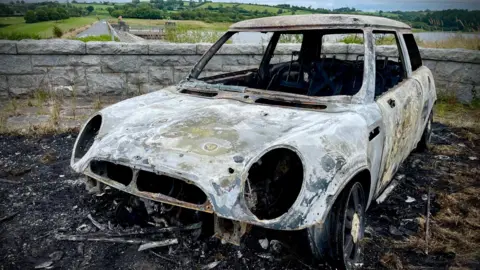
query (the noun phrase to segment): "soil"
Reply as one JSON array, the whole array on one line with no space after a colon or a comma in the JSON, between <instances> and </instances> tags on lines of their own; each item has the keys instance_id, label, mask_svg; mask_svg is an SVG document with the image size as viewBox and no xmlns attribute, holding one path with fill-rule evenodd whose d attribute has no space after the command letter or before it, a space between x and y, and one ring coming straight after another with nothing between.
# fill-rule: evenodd
<instances>
[{"instance_id":1,"label":"soil","mask_svg":"<svg viewBox=\"0 0 480 270\"><path fill-rule=\"evenodd\" d=\"M69 166L71 150L77 135L73 132L53 135L31 136L0 135L0 189L0 269L31 269L35 267L65 269L151 269L155 268L184 269L325 269L324 265L314 260L308 250L308 245L298 240L301 233L289 233L269 231L256 227L244 238L240 247L222 243L218 239L193 231L158 234L147 236L153 240L177 238L179 243L175 245L146 251L138 251L139 244L59 241L54 237L58 234L70 235L99 231L88 218L89 213L99 223L115 232L142 230L137 226L126 225L115 215L117 206L130 198L127 194L111 189L101 196L90 195L86 190L82 176L73 172ZM433 140L434 150L426 153L412 153L394 177L399 184L382 204L373 204L368 211L365 245L364 268L442 268L458 265L457 254L451 251L431 250L427 256L424 249L401 246L410 239L424 235L424 226L419 220L425 219L426 213L428 186L432 185L431 198L431 210L433 218L441 209L437 200L441 193L450 193L459 187L451 184L452 177L460 171L469 172L466 176L478 181L479 158L480 140L466 138L467 131L435 123ZM434 149L443 145L455 147L455 151L448 155ZM480 269L478 257L462 266ZM266 249L262 248L258 240L268 239L271 245ZM476 201L470 206L478 208L480 204Z\"/></svg>"}]
</instances>

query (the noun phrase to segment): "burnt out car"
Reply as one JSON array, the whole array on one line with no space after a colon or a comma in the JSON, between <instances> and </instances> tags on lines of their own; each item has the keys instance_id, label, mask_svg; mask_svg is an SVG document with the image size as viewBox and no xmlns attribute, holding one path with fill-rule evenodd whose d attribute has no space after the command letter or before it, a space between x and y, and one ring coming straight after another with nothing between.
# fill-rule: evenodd
<instances>
[{"instance_id":1,"label":"burnt out car","mask_svg":"<svg viewBox=\"0 0 480 270\"><path fill-rule=\"evenodd\" d=\"M85 174L89 182L97 185L101 183L151 201L213 214L215 235L233 244L238 244L250 225L279 230L306 230L313 254L328 259L335 267L350 269L360 265L366 208L386 190L400 165L414 149L424 150L428 147L436 92L432 72L423 64L409 25L385 18L351 15L301 15L255 19L237 23L205 53L185 80L175 86L123 101L100 111L88 121L81 131L73 150L71 165L75 171ZM263 57L256 67L219 74L209 74L207 65L231 38L243 33L252 34L266 33L270 41L265 45ZM354 40L353 44L340 43L347 40Z\"/></svg>"}]
</instances>

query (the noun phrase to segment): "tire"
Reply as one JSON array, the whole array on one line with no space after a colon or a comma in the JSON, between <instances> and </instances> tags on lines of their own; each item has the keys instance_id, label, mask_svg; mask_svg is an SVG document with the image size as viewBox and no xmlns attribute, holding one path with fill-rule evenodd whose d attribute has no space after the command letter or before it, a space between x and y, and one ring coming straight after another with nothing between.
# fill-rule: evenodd
<instances>
[{"instance_id":1,"label":"tire","mask_svg":"<svg viewBox=\"0 0 480 270\"><path fill-rule=\"evenodd\" d=\"M336 269L357 269L361 267L363 259L363 247L362 240L364 235L365 223L366 196L363 187L359 182L355 182L344 190L339 196L332 208L324 224L315 225L307 229L310 245L313 255L320 259L325 261Z\"/></svg>"},{"instance_id":2,"label":"tire","mask_svg":"<svg viewBox=\"0 0 480 270\"><path fill-rule=\"evenodd\" d=\"M423 133L421 139L417 145L416 149L416 152L424 152L429 150L430 148L430 143L432 131L433 115L433 109L429 116L428 120Z\"/></svg>"}]
</instances>

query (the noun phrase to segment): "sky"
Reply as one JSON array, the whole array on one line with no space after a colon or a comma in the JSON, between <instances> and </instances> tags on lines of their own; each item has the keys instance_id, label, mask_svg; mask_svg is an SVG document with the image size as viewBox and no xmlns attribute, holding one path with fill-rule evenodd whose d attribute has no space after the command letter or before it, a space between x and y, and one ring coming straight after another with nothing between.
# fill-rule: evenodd
<instances>
[{"instance_id":1,"label":"sky","mask_svg":"<svg viewBox=\"0 0 480 270\"><path fill-rule=\"evenodd\" d=\"M384 10L382 11L400 10L405 11L430 9L431 10L456 9L480 10L480 0L395 0L364 0L360 1L356 0L298 0L294 1L282 0L233 0L213 0L213 2L240 2L272 5L281 4L288 4L300 6L311 6L314 8L326 8L328 9L344 7L352 7L366 11Z\"/></svg>"}]
</instances>

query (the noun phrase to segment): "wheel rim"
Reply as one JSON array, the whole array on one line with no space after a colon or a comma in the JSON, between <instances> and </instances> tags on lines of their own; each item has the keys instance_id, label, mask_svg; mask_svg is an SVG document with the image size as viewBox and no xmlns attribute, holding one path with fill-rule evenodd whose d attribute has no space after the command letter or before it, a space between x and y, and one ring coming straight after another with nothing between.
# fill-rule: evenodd
<instances>
[{"instance_id":1,"label":"wheel rim","mask_svg":"<svg viewBox=\"0 0 480 270\"><path fill-rule=\"evenodd\" d=\"M344 220L345 220L344 224L343 251L345 265L349 268L353 268L360 261L362 249L361 240L363 239L364 229L364 216L365 202L364 193L361 185L357 183L352 187L345 210Z\"/></svg>"}]
</instances>

